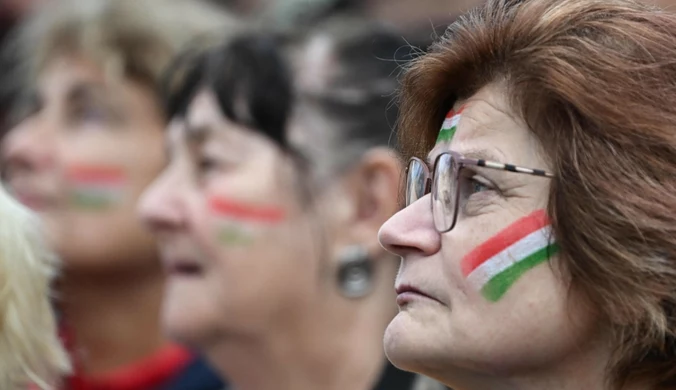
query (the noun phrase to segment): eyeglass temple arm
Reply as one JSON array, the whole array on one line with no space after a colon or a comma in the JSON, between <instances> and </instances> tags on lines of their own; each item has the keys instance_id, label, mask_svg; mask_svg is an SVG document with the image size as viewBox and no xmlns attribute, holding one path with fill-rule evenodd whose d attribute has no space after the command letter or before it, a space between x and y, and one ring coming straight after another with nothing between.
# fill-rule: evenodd
<instances>
[{"instance_id":1,"label":"eyeglass temple arm","mask_svg":"<svg viewBox=\"0 0 676 390\"><path fill-rule=\"evenodd\" d=\"M459 162L463 165L471 165L488 168L518 173L526 174L543 177L552 178L555 176L554 174L540 169L535 169L517 166L512 164L505 164L481 159L477 159L461 158Z\"/></svg>"}]
</instances>

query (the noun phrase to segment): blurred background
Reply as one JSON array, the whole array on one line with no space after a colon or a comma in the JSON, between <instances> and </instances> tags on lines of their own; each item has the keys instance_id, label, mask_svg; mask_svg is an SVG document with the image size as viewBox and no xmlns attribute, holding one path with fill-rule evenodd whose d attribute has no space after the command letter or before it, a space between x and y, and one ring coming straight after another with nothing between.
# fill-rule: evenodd
<instances>
[{"instance_id":1,"label":"blurred background","mask_svg":"<svg viewBox=\"0 0 676 390\"><path fill-rule=\"evenodd\" d=\"M323 16L333 13L347 12L366 16L380 22L388 23L403 33L407 41L413 46L424 48L438 35L442 33L445 27L459 15L482 3L482 0L194 0L208 2L218 5L243 18L260 18L272 20L282 25L287 21L291 22L303 17L309 18ZM45 2L56 2L60 0L0 0L0 45L3 46L9 33L31 9ZM676 0L642 0L648 3L655 4L668 9L676 6ZM0 98L0 121L5 117L10 96L3 94ZM0 71L0 79L5 72ZM0 64L4 68L7 64ZM3 62L7 63L6 57Z\"/></svg>"},{"instance_id":2,"label":"blurred background","mask_svg":"<svg viewBox=\"0 0 676 390\"><path fill-rule=\"evenodd\" d=\"M389 24L403 33L406 39L411 45L423 48L429 44L436 34L441 34L446 26L458 15L481 3L481 0L194 0L210 2L224 8L242 18L269 20L281 25L302 19L324 17L333 13L346 13L362 15L377 21ZM47 2L56 2L60 0L0 0L0 45L4 46L10 32L32 8ZM11 96L4 94L0 98L0 117L5 118ZM6 69L9 59L4 58L0 69ZM8 72L0 71L0 80ZM667 0L661 1L667 4Z\"/></svg>"}]
</instances>

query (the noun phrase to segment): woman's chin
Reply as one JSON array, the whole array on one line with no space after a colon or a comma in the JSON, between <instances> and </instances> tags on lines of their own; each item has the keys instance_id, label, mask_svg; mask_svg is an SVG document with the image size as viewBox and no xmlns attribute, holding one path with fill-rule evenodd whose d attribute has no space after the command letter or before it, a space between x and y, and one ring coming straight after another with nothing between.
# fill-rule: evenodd
<instances>
[{"instance_id":1,"label":"woman's chin","mask_svg":"<svg viewBox=\"0 0 676 390\"><path fill-rule=\"evenodd\" d=\"M450 364L454 364L455 360L460 357L448 352L457 348L464 351L464 346L454 346L452 342L452 333L449 328L444 328L432 317L420 313L416 315L410 311L400 311L392 320L386 329L384 337L384 351L389 361L398 368L405 371L420 373L429 376L436 376Z\"/></svg>"},{"instance_id":2,"label":"woman's chin","mask_svg":"<svg viewBox=\"0 0 676 390\"><path fill-rule=\"evenodd\" d=\"M403 370L410 371L416 369L421 357L419 355L421 351L420 346L416 341L420 334L419 326L409 313L404 312L400 312L392 320L385 331L384 340L384 349L387 357L390 362L397 367Z\"/></svg>"},{"instance_id":3,"label":"woman's chin","mask_svg":"<svg viewBox=\"0 0 676 390\"><path fill-rule=\"evenodd\" d=\"M197 347L208 344L211 334L215 333L216 321L213 316L214 311L206 308L201 308L199 304L187 302L183 299L171 299L174 297L166 297L163 307L162 314L162 325L165 335L172 340L181 343Z\"/></svg>"}]
</instances>

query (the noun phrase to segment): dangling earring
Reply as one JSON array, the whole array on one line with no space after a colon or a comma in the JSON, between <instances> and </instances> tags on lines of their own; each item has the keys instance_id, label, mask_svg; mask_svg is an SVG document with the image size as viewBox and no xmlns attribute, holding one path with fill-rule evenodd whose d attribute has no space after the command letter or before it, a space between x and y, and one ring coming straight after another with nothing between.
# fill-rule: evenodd
<instances>
[{"instance_id":1,"label":"dangling earring","mask_svg":"<svg viewBox=\"0 0 676 390\"><path fill-rule=\"evenodd\" d=\"M345 248L339 259L338 276L338 284L341 294L347 298L356 299L365 297L371 292L373 281L373 262L367 251L363 246L356 245Z\"/></svg>"}]
</instances>

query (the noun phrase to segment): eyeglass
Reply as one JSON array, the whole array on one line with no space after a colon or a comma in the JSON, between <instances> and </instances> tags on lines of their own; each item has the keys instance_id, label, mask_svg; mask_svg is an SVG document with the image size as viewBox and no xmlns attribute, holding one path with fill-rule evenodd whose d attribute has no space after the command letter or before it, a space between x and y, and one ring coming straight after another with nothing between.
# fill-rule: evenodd
<instances>
[{"instance_id":1,"label":"eyeglass","mask_svg":"<svg viewBox=\"0 0 676 390\"><path fill-rule=\"evenodd\" d=\"M435 159L431 176L427 163L416 157L411 158L406 170L406 194L405 203L406 207L431 192L431 205L435 227L439 233L445 233L453 229L457 221L458 210L462 184L460 172L465 166L475 166L543 177L552 178L554 174L538 169L532 169L480 159L465 158L457 152L449 151L440 154Z\"/></svg>"}]
</instances>

